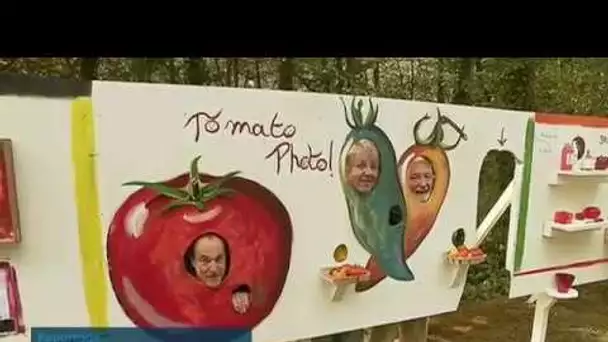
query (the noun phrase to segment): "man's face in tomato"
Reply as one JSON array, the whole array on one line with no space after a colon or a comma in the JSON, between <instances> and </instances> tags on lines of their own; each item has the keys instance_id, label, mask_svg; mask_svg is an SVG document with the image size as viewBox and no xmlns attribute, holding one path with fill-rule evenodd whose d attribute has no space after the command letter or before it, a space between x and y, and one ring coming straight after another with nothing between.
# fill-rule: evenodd
<instances>
[{"instance_id":1,"label":"man's face in tomato","mask_svg":"<svg viewBox=\"0 0 608 342\"><path fill-rule=\"evenodd\" d=\"M415 195L418 200L425 203L429 198L431 191L433 190L435 177L433 169L430 163L424 157L417 157L408 168L408 172L407 183L411 193Z\"/></svg>"},{"instance_id":2,"label":"man's face in tomato","mask_svg":"<svg viewBox=\"0 0 608 342\"><path fill-rule=\"evenodd\" d=\"M225 276L227 269L227 249L224 242L218 236L207 234L198 238L194 244L193 255L191 262L197 278L210 287L218 287L222 282Z\"/></svg>"},{"instance_id":3,"label":"man's face in tomato","mask_svg":"<svg viewBox=\"0 0 608 342\"><path fill-rule=\"evenodd\" d=\"M367 193L371 192L377 183L379 175L379 153L374 143L366 139L362 139L362 140L355 142L348 152L346 159L346 165L347 183L360 193Z\"/></svg>"}]
</instances>

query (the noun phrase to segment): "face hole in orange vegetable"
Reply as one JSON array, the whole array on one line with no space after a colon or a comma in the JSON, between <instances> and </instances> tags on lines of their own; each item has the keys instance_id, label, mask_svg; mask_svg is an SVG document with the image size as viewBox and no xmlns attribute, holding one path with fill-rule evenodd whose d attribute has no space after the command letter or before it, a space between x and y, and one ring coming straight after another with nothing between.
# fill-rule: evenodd
<instances>
[{"instance_id":1,"label":"face hole in orange vegetable","mask_svg":"<svg viewBox=\"0 0 608 342\"><path fill-rule=\"evenodd\" d=\"M348 249L346 245L344 244L340 244L334 248L333 257L336 262L343 262L347 259L348 255Z\"/></svg>"},{"instance_id":2,"label":"face hole in orange vegetable","mask_svg":"<svg viewBox=\"0 0 608 342\"><path fill-rule=\"evenodd\" d=\"M435 171L431 162L428 158L421 156L416 156L409 164L407 168L407 178L406 183L410 192L415 198L421 202L426 202L430 199L435 183Z\"/></svg>"}]
</instances>

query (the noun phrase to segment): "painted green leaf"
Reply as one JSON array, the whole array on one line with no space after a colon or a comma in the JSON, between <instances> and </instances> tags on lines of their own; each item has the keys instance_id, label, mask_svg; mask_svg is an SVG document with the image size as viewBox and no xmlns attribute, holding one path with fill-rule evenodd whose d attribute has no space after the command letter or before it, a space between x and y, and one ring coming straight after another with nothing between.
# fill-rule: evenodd
<instances>
[{"instance_id":1,"label":"painted green leaf","mask_svg":"<svg viewBox=\"0 0 608 342\"><path fill-rule=\"evenodd\" d=\"M164 207L161 212L167 212L189 204L185 201L179 200L174 200Z\"/></svg>"},{"instance_id":2,"label":"painted green leaf","mask_svg":"<svg viewBox=\"0 0 608 342\"><path fill-rule=\"evenodd\" d=\"M365 124L366 126L370 126L374 124L376 122L378 114L378 106L374 107L374 105L371 98L369 98L369 107L370 105L369 113L370 113L366 119Z\"/></svg>"},{"instance_id":3,"label":"painted green leaf","mask_svg":"<svg viewBox=\"0 0 608 342\"><path fill-rule=\"evenodd\" d=\"M240 173L242 173L239 171L234 171L228 173L209 183L206 187L211 188L219 188L227 181L233 178Z\"/></svg>"},{"instance_id":4,"label":"painted green leaf","mask_svg":"<svg viewBox=\"0 0 608 342\"><path fill-rule=\"evenodd\" d=\"M213 188L203 192L203 196L200 200L204 202L205 202L214 198L224 195L235 193L235 191L231 189L223 188Z\"/></svg>"},{"instance_id":5,"label":"painted green leaf","mask_svg":"<svg viewBox=\"0 0 608 342\"><path fill-rule=\"evenodd\" d=\"M129 182L122 184L125 186L141 186L152 190L160 194L171 198L178 199L183 199L188 198L189 193L184 190L170 187L161 183L148 182L132 181L134 182Z\"/></svg>"},{"instance_id":6,"label":"painted green leaf","mask_svg":"<svg viewBox=\"0 0 608 342\"><path fill-rule=\"evenodd\" d=\"M194 201L190 203L190 204L194 205L197 209L201 211L205 209L205 203L202 201Z\"/></svg>"},{"instance_id":7,"label":"painted green leaf","mask_svg":"<svg viewBox=\"0 0 608 342\"><path fill-rule=\"evenodd\" d=\"M356 106L355 103L355 99L353 99L351 113L353 121L356 127L360 127L363 125L361 112L363 103L360 99Z\"/></svg>"}]
</instances>

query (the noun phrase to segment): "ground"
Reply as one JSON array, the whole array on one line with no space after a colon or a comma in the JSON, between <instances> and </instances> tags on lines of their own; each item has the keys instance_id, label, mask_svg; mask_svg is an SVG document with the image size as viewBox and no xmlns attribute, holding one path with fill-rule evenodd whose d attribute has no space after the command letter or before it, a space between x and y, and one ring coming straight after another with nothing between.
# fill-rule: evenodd
<instances>
[{"instance_id":1,"label":"ground","mask_svg":"<svg viewBox=\"0 0 608 342\"><path fill-rule=\"evenodd\" d=\"M457 312L438 316L431 321L428 341L437 342L484 342L488 341L497 342L505 341L512 342L524 342L530 340L533 312L534 307L526 303L526 298L509 300L502 298L480 303L463 303ZM608 284L606 282L577 287L580 295L578 299L558 302L551 311L547 341L552 342L608 342Z\"/></svg>"}]
</instances>

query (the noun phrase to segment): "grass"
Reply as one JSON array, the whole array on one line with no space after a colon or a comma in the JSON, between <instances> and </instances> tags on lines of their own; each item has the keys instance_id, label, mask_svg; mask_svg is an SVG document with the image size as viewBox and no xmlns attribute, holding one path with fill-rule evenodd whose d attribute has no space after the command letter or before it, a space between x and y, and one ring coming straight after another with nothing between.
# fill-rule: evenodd
<instances>
[{"instance_id":1,"label":"grass","mask_svg":"<svg viewBox=\"0 0 608 342\"><path fill-rule=\"evenodd\" d=\"M430 324L428 341L439 342L484 342L489 341L498 342L505 341L512 342L529 341L532 327L534 307L526 303L526 298L521 298L510 300L503 298L477 303L463 303L457 312L446 314L433 318ZM575 341L594 342L608 342L608 282L585 285L578 287L579 293L579 298L575 300L559 301L551 310L547 340L553 342L571 342Z\"/></svg>"}]
</instances>

